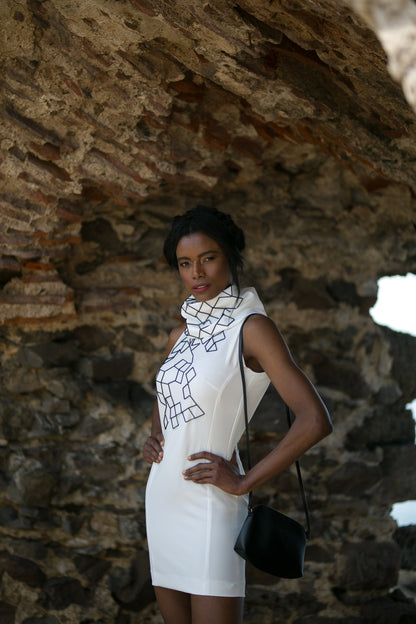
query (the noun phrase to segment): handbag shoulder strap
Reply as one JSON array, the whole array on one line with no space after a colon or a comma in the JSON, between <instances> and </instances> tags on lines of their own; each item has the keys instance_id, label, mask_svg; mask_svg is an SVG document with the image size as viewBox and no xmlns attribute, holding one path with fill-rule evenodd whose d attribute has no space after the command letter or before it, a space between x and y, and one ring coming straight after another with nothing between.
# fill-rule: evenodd
<instances>
[{"instance_id":1,"label":"handbag shoulder strap","mask_svg":"<svg viewBox=\"0 0 416 624\"><path fill-rule=\"evenodd\" d=\"M247 393L245 380L243 354L243 331L244 325L249 316L243 321L240 329L238 350L239 354L239 361L242 383L245 423L246 441L247 461L248 469L251 470L252 464L250 447L249 430L247 402ZM300 488L307 526L306 533L308 540L310 537L310 521L307 503L299 461L297 459L295 463ZM289 407L285 404L285 408L288 424L288 428L290 428L292 423L290 411ZM252 509L252 491L249 491L249 501L248 508Z\"/></svg>"}]
</instances>

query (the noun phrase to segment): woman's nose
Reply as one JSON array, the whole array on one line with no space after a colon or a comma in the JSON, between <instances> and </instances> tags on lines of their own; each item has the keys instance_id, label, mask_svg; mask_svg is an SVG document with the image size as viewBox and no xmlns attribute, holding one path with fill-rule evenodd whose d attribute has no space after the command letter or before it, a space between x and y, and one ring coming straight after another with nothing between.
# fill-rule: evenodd
<instances>
[{"instance_id":1,"label":"woman's nose","mask_svg":"<svg viewBox=\"0 0 416 624\"><path fill-rule=\"evenodd\" d=\"M202 276L203 275L203 271L202 264L198 261L197 261L193 263L193 276L194 278L198 278Z\"/></svg>"}]
</instances>

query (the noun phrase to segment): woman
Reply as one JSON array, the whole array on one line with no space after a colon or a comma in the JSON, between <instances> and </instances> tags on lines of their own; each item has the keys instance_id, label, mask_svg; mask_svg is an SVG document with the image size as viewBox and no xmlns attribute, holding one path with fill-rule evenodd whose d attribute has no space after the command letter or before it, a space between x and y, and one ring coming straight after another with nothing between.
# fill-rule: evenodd
<instances>
[{"instance_id":1,"label":"woman","mask_svg":"<svg viewBox=\"0 0 416 624\"><path fill-rule=\"evenodd\" d=\"M254 288L239 289L238 270L242 265L242 252L245 245L243 233L228 216L214 209L199 206L173 219L172 228L165 242L164 253L170 266L176 268L189 294L182 307L183 322L171 332L167 348L167 357L156 378L158 399L154 407L151 434L144 445L143 456L152 466L146 493L146 517L152 580L160 610L166 624L241 624L245 585L245 561L232 549L247 512L246 494L283 471L308 449L331 432L331 425L328 413L312 384L295 364L278 330L268 318ZM243 351L250 418L260 401L270 381L295 415L294 423L281 442L245 475L238 456L237 444L244 430L241 378L238 362L238 339L241 326L246 318L243 330Z\"/></svg>"}]
</instances>

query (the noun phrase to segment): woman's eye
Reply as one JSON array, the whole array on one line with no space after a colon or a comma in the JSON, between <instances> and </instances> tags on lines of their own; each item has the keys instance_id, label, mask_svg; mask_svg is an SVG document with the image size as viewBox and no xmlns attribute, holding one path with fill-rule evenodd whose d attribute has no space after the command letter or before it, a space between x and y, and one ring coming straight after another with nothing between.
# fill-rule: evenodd
<instances>
[{"instance_id":1,"label":"woman's eye","mask_svg":"<svg viewBox=\"0 0 416 624\"><path fill-rule=\"evenodd\" d=\"M203 262L208 262L214 259L214 257L207 257L203 259Z\"/></svg>"},{"instance_id":2,"label":"woman's eye","mask_svg":"<svg viewBox=\"0 0 416 624\"><path fill-rule=\"evenodd\" d=\"M178 265L182 268L183 268L187 267L189 264L189 262L185 261L182 262Z\"/></svg>"}]
</instances>

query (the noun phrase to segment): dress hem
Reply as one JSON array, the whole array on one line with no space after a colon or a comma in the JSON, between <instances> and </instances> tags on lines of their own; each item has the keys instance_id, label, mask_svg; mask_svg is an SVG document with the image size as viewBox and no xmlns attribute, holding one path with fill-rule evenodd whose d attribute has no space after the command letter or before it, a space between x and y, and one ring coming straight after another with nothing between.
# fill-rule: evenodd
<instances>
[{"instance_id":1,"label":"dress hem","mask_svg":"<svg viewBox=\"0 0 416 624\"><path fill-rule=\"evenodd\" d=\"M165 575L152 578L152 585L155 587L159 587L174 590L193 595L227 597L245 597L245 585L236 584L228 589L229 590L224 589L224 581L207 581L209 582L202 581L202 588L199 582L197 586L194 578L180 578L176 575L172 577Z\"/></svg>"}]
</instances>

